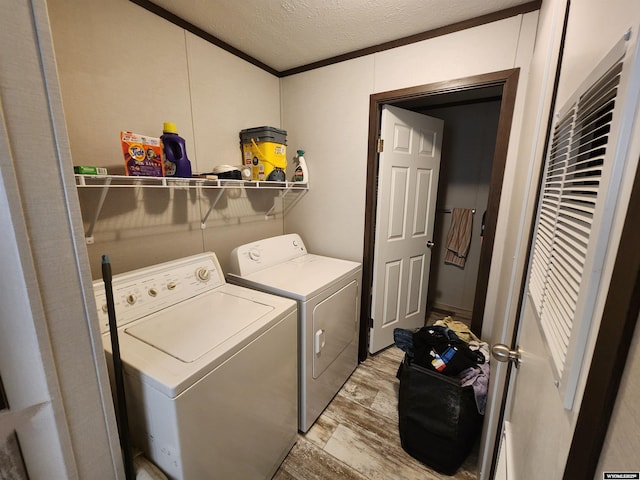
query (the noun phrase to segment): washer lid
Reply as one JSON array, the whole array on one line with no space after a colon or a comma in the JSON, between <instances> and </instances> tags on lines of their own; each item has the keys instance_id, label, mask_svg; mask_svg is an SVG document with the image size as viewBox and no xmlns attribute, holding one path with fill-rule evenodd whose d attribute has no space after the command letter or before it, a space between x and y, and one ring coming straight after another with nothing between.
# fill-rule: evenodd
<instances>
[{"instance_id":1,"label":"washer lid","mask_svg":"<svg viewBox=\"0 0 640 480\"><path fill-rule=\"evenodd\" d=\"M306 254L299 257L291 259L265 269L241 277L236 275L228 275L230 281L236 281L241 284L254 286L270 292L305 301L311 298L338 281L360 270L361 263L313 254Z\"/></svg>"},{"instance_id":2,"label":"washer lid","mask_svg":"<svg viewBox=\"0 0 640 480\"><path fill-rule=\"evenodd\" d=\"M187 364L195 361L262 317L272 311L275 307L221 292L216 291L195 298L139 321L124 330L125 334L129 335Z\"/></svg>"}]
</instances>

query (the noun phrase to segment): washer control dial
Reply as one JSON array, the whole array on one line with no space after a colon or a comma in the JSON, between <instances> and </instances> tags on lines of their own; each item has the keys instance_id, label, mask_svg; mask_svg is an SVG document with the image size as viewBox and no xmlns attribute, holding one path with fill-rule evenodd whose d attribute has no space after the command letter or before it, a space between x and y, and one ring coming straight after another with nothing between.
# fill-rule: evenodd
<instances>
[{"instance_id":1,"label":"washer control dial","mask_svg":"<svg viewBox=\"0 0 640 480\"><path fill-rule=\"evenodd\" d=\"M260 260L261 254L260 250L256 249L257 248L253 248L249 250L249 257L251 260L256 261Z\"/></svg>"},{"instance_id":2,"label":"washer control dial","mask_svg":"<svg viewBox=\"0 0 640 480\"><path fill-rule=\"evenodd\" d=\"M126 300L129 305L133 305L137 302L138 298L137 295L132 293L133 294L129 294L126 296Z\"/></svg>"},{"instance_id":3,"label":"washer control dial","mask_svg":"<svg viewBox=\"0 0 640 480\"><path fill-rule=\"evenodd\" d=\"M154 287L152 287L148 289L148 295L152 297L156 297L158 294L158 290Z\"/></svg>"},{"instance_id":4,"label":"washer control dial","mask_svg":"<svg viewBox=\"0 0 640 480\"><path fill-rule=\"evenodd\" d=\"M203 267L199 267L196 271L196 275L197 279L203 282L209 281L210 277L210 272L207 268Z\"/></svg>"}]
</instances>

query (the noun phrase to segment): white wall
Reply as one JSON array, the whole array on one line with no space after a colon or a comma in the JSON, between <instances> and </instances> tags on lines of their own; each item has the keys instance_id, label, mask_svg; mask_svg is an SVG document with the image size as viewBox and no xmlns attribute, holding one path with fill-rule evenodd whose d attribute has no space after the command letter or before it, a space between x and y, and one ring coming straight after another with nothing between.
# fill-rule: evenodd
<instances>
[{"instance_id":1,"label":"white wall","mask_svg":"<svg viewBox=\"0 0 640 480\"><path fill-rule=\"evenodd\" d=\"M47 2L73 159L74 165L96 165L109 167L110 171L124 171L124 160L120 149L119 132L125 130L151 136L161 136L163 122L170 121L176 123L179 133L186 139L188 152L198 169L197 158L193 150L194 140L189 89L189 77L184 30L173 25L126 0L112 0L88 3L77 0L52 0Z\"/></svg>"},{"instance_id":2,"label":"white wall","mask_svg":"<svg viewBox=\"0 0 640 480\"><path fill-rule=\"evenodd\" d=\"M120 130L127 130L151 136L161 136L164 121L176 122L179 133L185 140L194 172L211 171L215 165L242 164L239 130L265 125L280 127L280 94L279 79L126 0L109 0L89 3L78 0L49 0L50 17L73 162L77 165L105 165L114 174L124 173L124 162L119 139ZM95 243L87 247L94 279L100 277L100 257L107 252L117 273L208 250L216 251L223 269L227 268L229 252L238 244L283 233L282 216L265 219L264 214L273 204L273 192L227 192L216 205L202 231L199 224L218 194L214 191L137 189L111 189L94 231ZM89 228L101 191L97 189L85 189L79 191L85 230Z\"/></svg>"},{"instance_id":3,"label":"white wall","mask_svg":"<svg viewBox=\"0 0 640 480\"><path fill-rule=\"evenodd\" d=\"M188 154L195 172L209 171L217 164L240 164L239 133L240 129L266 125L280 127L280 98L278 78L197 37L127 0L111 0L87 3L80 0L49 0L48 5L74 164L112 167L114 173L124 168L119 138L120 130L127 130L151 136L161 136L163 122L170 121L176 123L179 133L186 141Z\"/></svg>"},{"instance_id":4,"label":"white wall","mask_svg":"<svg viewBox=\"0 0 640 480\"><path fill-rule=\"evenodd\" d=\"M374 93L518 67L526 67L530 57L535 31L536 13L530 13L341 63L282 79L282 125L289 133L291 149L305 148L310 171L311 191L285 220L285 231L300 233L313 252L362 261L363 246L369 103L369 96ZM521 75L522 89L526 82Z\"/></svg>"},{"instance_id":5,"label":"white wall","mask_svg":"<svg viewBox=\"0 0 640 480\"><path fill-rule=\"evenodd\" d=\"M418 85L459 78L528 65L537 16L537 11L491 23L375 54L375 67L373 75L375 93ZM524 57L519 58L519 52L525 53Z\"/></svg>"},{"instance_id":6,"label":"white wall","mask_svg":"<svg viewBox=\"0 0 640 480\"><path fill-rule=\"evenodd\" d=\"M291 151L303 148L309 172L310 190L285 219L285 229L287 233L295 232L301 235L310 252L358 261L362 261L362 241L364 233L364 204L366 193L366 162L369 104L369 97L373 87L372 73L374 66L374 56L368 56L282 79L283 113L283 126L288 132L288 141Z\"/></svg>"}]
</instances>

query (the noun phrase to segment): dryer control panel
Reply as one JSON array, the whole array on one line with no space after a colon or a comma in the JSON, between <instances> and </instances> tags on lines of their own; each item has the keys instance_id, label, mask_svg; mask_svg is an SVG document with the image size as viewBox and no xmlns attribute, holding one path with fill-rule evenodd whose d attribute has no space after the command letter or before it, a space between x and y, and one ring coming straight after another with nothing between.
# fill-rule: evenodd
<instances>
[{"instance_id":1,"label":"dryer control panel","mask_svg":"<svg viewBox=\"0 0 640 480\"><path fill-rule=\"evenodd\" d=\"M250 243L237 247L232 251L230 261L229 273L240 276L245 276L257 271L270 267L307 254L306 248L301 238L298 234L289 234L269 238Z\"/></svg>"},{"instance_id":2,"label":"dryer control panel","mask_svg":"<svg viewBox=\"0 0 640 480\"><path fill-rule=\"evenodd\" d=\"M225 283L224 275L214 252L208 252L112 276L112 285L117 325L121 327L133 321L213 289ZM104 280L95 280L93 285L101 333L109 332L109 322Z\"/></svg>"}]
</instances>

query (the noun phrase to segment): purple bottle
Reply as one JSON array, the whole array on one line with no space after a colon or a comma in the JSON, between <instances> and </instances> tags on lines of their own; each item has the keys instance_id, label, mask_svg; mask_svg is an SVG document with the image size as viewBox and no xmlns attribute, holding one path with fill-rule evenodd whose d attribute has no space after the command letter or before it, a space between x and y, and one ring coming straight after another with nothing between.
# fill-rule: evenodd
<instances>
[{"instance_id":1,"label":"purple bottle","mask_svg":"<svg viewBox=\"0 0 640 480\"><path fill-rule=\"evenodd\" d=\"M186 151L185 140L177 134L176 124L172 123L166 121L163 125L163 135L160 137L163 143L164 161L164 174L168 177L175 177L192 178L192 173L191 164L187 156Z\"/></svg>"}]
</instances>

